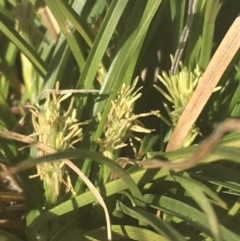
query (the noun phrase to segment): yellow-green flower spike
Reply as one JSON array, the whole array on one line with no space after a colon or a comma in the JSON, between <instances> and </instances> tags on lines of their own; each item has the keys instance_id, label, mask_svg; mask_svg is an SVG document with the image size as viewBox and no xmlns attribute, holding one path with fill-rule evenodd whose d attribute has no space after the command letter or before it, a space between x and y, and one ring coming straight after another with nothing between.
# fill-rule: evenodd
<instances>
[{"instance_id":1,"label":"yellow-green flower spike","mask_svg":"<svg viewBox=\"0 0 240 241\"><path fill-rule=\"evenodd\" d=\"M158 77L163 85L166 87L167 91L164 90L157 86L154 86L168 101L172 103L172 110L170 113L168 106L166 109L171 119L173 127L176 125L191 97L202 75L200 68L197 65L193 72L189 71L182 63L180 63L179 72L174 75L168 74L164 71ZM193 126L183 146L189 146L195 138L199 132L197 127Z\"/></svg>"},{"instance_id":2,"label":"yellow-green flower spike","mask_svg":"<svg viewBox=\"0 0 240 241\"><path fill-rule=\"evenodd\" d=\"M140 141L134 134L134 132L149 133L154 130L145 128L142 123L138 119L139 117L143 117L151 115L159 116L159 111L154 111L137 115L133 113L136 100L142 95L138 92L142 89L140 88L136 90L135 89L138 80L136 79L131 86L123 85L115 100L112 102L112 106L108 115L106 123L104 127L104 137L101 139L99 139L99 143L101 151L103 154L111 159L113 159L119 149L126 146L126 140L133 138ZM105 182L109 176L109 171L106 167L103 171L104 178Z\"/></svg>"},{"instance_id":3,"label":"yellow-green flower spike","mask_svg":"<svg viewBox=\"0 0 240 241\"><path fill-rule=\"evenodd\" d=\"M61 102L70 96L69 94L60 95L58 92L59 90L59 83L57 83L55 92L51 92L46 91L46 99L45 103L41 108L38 104L34 106L29 106L32 113L32 121L35 132L33 135L37 136L39 141L45 144L58 150L63 150L67 148L71 148L74 143L81 140L82 136L82 130L81 126L88 123L88 122L79 123L76 117L76 111L73 107L73 103L74 99L71 100L68 110L64 113L61 107ZM46 198L46 202L49 207L55 205L61 199L62 195L62 184L67 182L70 186L69 181L65 181L70 177L66 177L66 173L62 162L56 162L52 161L47 163L40 164L37 166L38 174L43 182ZM48 153L38 150L38 156L42 156Z\"/></svg>"}]
</instances>

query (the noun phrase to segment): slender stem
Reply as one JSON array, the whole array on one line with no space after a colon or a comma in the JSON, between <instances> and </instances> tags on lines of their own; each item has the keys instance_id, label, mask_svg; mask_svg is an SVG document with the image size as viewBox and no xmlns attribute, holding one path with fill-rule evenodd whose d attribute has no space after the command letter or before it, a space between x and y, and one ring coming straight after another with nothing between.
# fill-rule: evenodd
<instances>
[{"instance_id":1,"label":"slender stem","mask_svg":"<svg viewBox=\"0 0 240 241\"><path fill-rule=\"evenodd\" d=\"M189 0L188 11L188 13L185 26L182 32L181 38L180 38L177 49L175 53L174 57L170 71L171 74L174 75L176 74L177 68L181 59L183 52L187 42L192 24L195 10L195 7L197 0Z\"/></svg>"}]
</instances>

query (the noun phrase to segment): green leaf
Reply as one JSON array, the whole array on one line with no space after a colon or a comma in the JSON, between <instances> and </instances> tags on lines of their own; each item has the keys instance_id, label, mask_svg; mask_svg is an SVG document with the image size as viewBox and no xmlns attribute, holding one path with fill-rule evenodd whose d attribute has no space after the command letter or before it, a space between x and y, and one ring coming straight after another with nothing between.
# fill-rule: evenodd
<instances>
[{"instance_id":1,"label":"green leaf","mask_svg":"<svg viewBox=\"0 0 240 241\"><path fill-rule=\"evenodd\" d=\"M204 19L202 35L201 50L199 61L199 66L204 69L206 68L210 60L211 56L212 45L216 19L218 11L219 5L219 0L207 0L206 3L206 8L204 12Z\"/></svg>"},{"instance_id":2,"label":"green leaf","mask_svg":"<svg viewBox=\"0 0 240 241\"><path fill-rule=\"evenodd\" d=\"M31 62L35 67L38 73L43 77L45 77L47 73L47 67L43 60L39 57L38 53L26 42L14 28L12 24L10 24L8 20L0 13L0 30L9 38L12 43L16 45L19 49Z\"/></svg>"},{"instance_id":3,"label":"green leaf","mask_svg":"<svg viewBox=\"0 0 240 241\"><path fill-rule=\"evenodd\" d=\"M113 240L129 240L129 239L133 240L150 241L167 241L167 239L160 235L152 231L142 228L126 225L112 225L112 228ZM106 231L107 233L106 227L102 227L86 232L81 231L83 230L75 230L66 235L61 239L59 241L78 241L99 240L107 240L107 238Z\"/></svg>"},{"instance_id":4,"label":"green leaf","mask_svg":"<svg viewBox=\"0 0 240 241\"><path fill-rule=\"evenodd\" d=\"M83 86L87 89L92 87L93 82L98 68L101 61L106 51L106 49L116 28L117 25L126 5L128 2L128 0L122 0L121 2L117 0L113 0L111 4L106 15L98 33L93 46L91 50L87 60L86 65L81 76L77 85L78 88Z\"/></svg>"},{"instance_id":5,"label":"green leaf","mask_svg":"<svg viewBox=\"0 0 240 241\"><path fill-rule=\"evenodd\" d=\"M215 240L221 240L220 235L219 225L216 214L210 202L206 196L205 193L206 193L217 200L219 200L219 199L215 193L209 189L203 184L197 182L190 178L186 178L177 176L174 176L173 179L177 181L180 185L184 187L184 188L191 196L195 201L207 215L208 216L208 220L213 236Z\"/></svg>"},{"instance_id":6,"label":"green leaf","mask_svg":"<svg viewBox=\"0 0 240 241\"><path fill-rule=\"evenodd\" d=\"M56 19L63 33L76 60L78 64L79 70L81 71L84 69L85 65L85 59L84 54L79 45L79 43L77 37L75 36L73 27L70 23L67 18L67 14L66 9L61 7L60 1L56 1L46 0L46 3Z\"/></svg>"},{"instance_id":7,"label":"green leaf","mask_svg":"<svg viewBox=\"0 0 240 241\"><path fill-rule=\"evenodd\" d=\"M86 23L69 5L66 1L64 1L60 0L59 2L58 0L58 4L61 9L62 12L68 20L72 23L75 28L83 38L91 49L93 45L94 38L93 34Z\"/></svg>"},{"instance_id":8,"label":"green leaf","mask_svg":"<svg viewBox=\"0 0 240 241\"><path fill-rule=\"evenodd\" d=\"M141 145L139 149L138 158L140 158L146 154L146 153L150 151L153 146L157 141L158 139L159 141L160 135L146 134L143 139Z\"/></svg>"},{"instance_id":9,"label":"green leaf","mask_svg":"<svg viewBox=\"0 0 240 241\"><path fill-rule=\"evenodd\" d=\"M239 171L233 169L228 167L217 164L209 164L206 166L202 166L201 171L201 173L196 172L195 174L194 172L195 169L189 174L193 177L198 179L202 181L206 181L215 185L218 187L223 187L229 190L232 192L240 193L240 175Z\"/></svg>"},{"instance_id":10,"label":"green leaf","mask_svg":"<svg viewBox=\"0 0 240 241\"><path fill-rule=\"evenodd\" d=\"M160 195L146 194L144 197L144 199L150 206L161 210L174 216L176 216L189 223L196 228L210 235L211 235L211 230L208 223L208 216L195 208L187 204L173 198L167 197L163 195L159 196ZM226 241L235 241L239 240L240 237L235 234L220 224L220 231L222 239Z\"/></svg>"},{"instance_id":11,"label":"green leaf","mask_svg":"<svg viewBox=\"0 0 240 241\"><path fill-rule=\"evenodd\" d=\"M185 241L184 237L179 233L170 225L162 220L163 219L158 218L153 214L149 212L142 210L139 208L133 208L135 207L130 208L126 206L120 202L119 204L122 211L129 216L130 216L139 220L139 221L147 223L149 225L157 231L158 233L163 234L170 240L181 241Z\"/></svg>"}]
</instances>

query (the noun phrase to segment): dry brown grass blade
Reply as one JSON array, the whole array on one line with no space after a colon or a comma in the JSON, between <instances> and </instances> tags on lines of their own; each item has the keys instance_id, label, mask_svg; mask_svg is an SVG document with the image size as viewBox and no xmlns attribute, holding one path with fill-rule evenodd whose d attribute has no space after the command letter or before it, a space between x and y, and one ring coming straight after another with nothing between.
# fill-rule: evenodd
<instances>
[{"instance_id":1,"label":"dry brown grass blade","mask_svg":"<svg viewBox=\"0 0 240 241\"><path fill-rule=\"evenodd\" d=\"M58 24L48 7L43 0L39 0L37 1L38 9L38 13L41 17L42 21L44 22L45 26L49 32L51 36L53 41L56 42L57 40L58 35L60 31L60 28Z\"/></svg>"},{"instance_id":2,"label":"dry brown grass blade","mask_svg":"<svg viewBox=\"0 0 240 241\"><path fill-rule=\"evenodd\" d=\"M230 118L217 125L215 131L206 139L201 143L197 149L191 156L180 162L168 162L160 159L152 158L154 159L149 159L145 161L141 161L123 157L118 158L116 162L124 168L128 164L136 165L145 169L166 168L170 170L185 170L195 166L204 158L212 152L216 146L218 142L226 133L235 131L240 132L240 119ZM115 179L117 176L113 173L112 177Z\"/></svg>"},{"instance_id":3,"label":"dry brown grass blade","mask_svg":"<svg viewBox=\"0 0 240 241\"><path fill-rule=\"evenodd\" d=\"M180 118L172 135L170 139L166 150L169 151L177 149L181 147L188 133L198 117L211 95L214 89L218 83L220 79L232 60L240 48L240 14L233 23L221 43L211 60L204 74L191 98L183 113Z\"/></svg>"},{"instance_id":4,"label":"dry brown grass blade","mask_svg":"<svg viewBox=\"0 0 240 241\"><path fill-rule=\"evenodd\" d=\"M5 202L23 202L25 201L25 197L23 193L19 193L5 192L0 192L0 199Z\"/></svg>"}]
</instances>

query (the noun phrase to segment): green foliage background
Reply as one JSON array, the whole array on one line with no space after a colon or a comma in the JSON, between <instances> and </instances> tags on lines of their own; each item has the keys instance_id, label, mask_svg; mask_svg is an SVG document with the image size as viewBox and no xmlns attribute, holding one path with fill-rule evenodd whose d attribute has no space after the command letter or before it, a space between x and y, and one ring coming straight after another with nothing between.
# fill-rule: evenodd
<instances>
[{"instance_id":1,"label":"green foliage background","mask_svg":"<svg viewBox=\"0 0 240 241\"><path fill-rule=\"evenodd\" d=\"M143 86L141 98L136 102L135 113L144 113L154 110L159 110L163 118L153 116L140 119L147 128L155 129L154 133L138 136L143 140L141 146L137 143L138 155L148 157L160 155L171 161L178 161L191 155L197 146L192 146L168 153L163 153L173 127L167 125L162 119L169 119L162 102L171 106L159 92L153 87L153 83L162 87L156 76L161 70L169 71L171 66L170 55L175 53L186 19L188 0L121 0L73 1L59 0L31 1L35 7L28 15L20 19L31 26L31 31L27 33L36 40L30 42L14 28L16 0L0 0L0 129L16 130L27 135L32 134L32 124L26 117L24 126L19 126L19 120L27 114L26 103L33 104L43 99L41 92L45 87L53 88L58 80L62 89L95 89L100 90L99 94L76 94L74 106L77 111L77 119L81 121L93 120L83 128L83 141L77 145L75 150L69 150L36 159L36 149L18 151L19 144L13 141L1 139L0 146L5 156L1 154L3 163L11 166L31 157L33 165L43 161L60 160L64 158L71 158L79 169L97 186L108 207L112 223L113 240L199 240L217 240L236 241L240 239L239 226L240 221L239 210L240 181L239 164L239 134L234 133L221 140L215 150L204 160L205 164L180 173L163 169L150 171L132 168L128 171L123 170L113 161L99 154L98 139L102 137L104 128L111 105L111 101L115 99L123 84L129 85L139 75L138 85ZM35 171L31 170L19 173L26 197L26 212L25 229L13 236L14 229L0 229L0 236L7 240L74 240L106 240L106 224L104 214L94 195L75 174L71 173L76 197L66 196L62 202L49 210L43 210L45 201L41 181L27 177ZM216 49L232 23L239 13L240 5L239 0L198 0L191 30L182 60L183 64L191 71L198 65L204 71ZM197 123L203 136L196 141L203 139L211 132L213 124L226 118L239 116L239 71L240 63L237 55L220 81L223 90L214 93L202 113ZM55 43L37 11L48 5L60 28L60 32ZM99 163L108 166L118 174L120 178L103 184L99 172ZM130 146L119 151L118 156L134 156ZM32 65L31 73L25 68L20 53L24 54ZM101 121L96 117L101 113Z\"/></svg>"}]
</instances>

